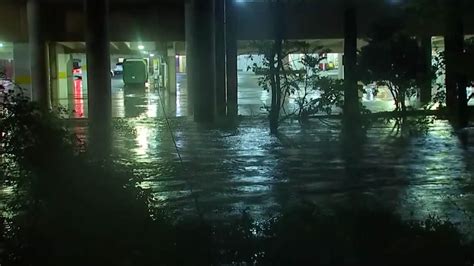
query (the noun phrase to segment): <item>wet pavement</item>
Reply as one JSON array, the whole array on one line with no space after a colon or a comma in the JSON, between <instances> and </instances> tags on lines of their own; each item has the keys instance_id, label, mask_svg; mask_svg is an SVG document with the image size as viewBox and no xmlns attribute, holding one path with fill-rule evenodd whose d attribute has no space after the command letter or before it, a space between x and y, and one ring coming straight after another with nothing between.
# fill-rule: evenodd
<instances>
[{"instance_id":1,"label":"wet pavement","mask_svg":"<svg viewBox=\"0 0 474 266\"><path fill-rule=\"evenodd\" d=\"M173 117L188 116L188 102L186 80L186 74L177 73L177 90L176 95L171 95L165 90L158 90L153 88L153 84L150 84L148 88L126 88L120 76L113 77L111 81L112 93L112 116L118 118L126 118L145 117L152 118L163 117L166 111L166 116ZM270 94L262 89L258 86L258 76L251 73L239 72L238 79L238 109L239 115L248 116L258 116L268 114L264 106L269 106L271 101ZM72 118L87 118L88 101L87 96L87 89L83 84L82 80L76 78L71 92L67 94L67 98L62 98L54 100L60 105L69 110ZM393 110L393 100L385 94L381 93L378 97L374 97L367 95L362 96L363 103L370 110L374 112ZM286 109L289 114L296 109L295 97L293 96L287 100ZM166 109L163 110L160 104L160 100L163 100ZM335 113L341 112L337 108L333 108ZM60 89L67 90L65 87Z\"/></svg>"},{"instance_id":2,"label":"wet pavement","mask_svg":"<svg viewBox=\"0 0 474 266\"><path fill-rule=\"evenodd\" d=\"M185 118L172 118L170 129L164 119L144 119L127 120L136 133L117 132L114 144L116 158L134 168L137 174L144 178L143 187L152 190L157 206L163 206L178 216L196 214L196 208L207 217L213 218L239 214L245 210L257 217L269 217L287 207L304 202L312 202L324 208L339 206L351 207L364 205L382 207L396 210L406 217L421 218L433 213L457 222L469 222L474 209L474 178L472 168L474 160L474 145L462 145L447 121L436 121L425 134L401 137L395 134L390 124L379 124L368 130L365 140L342 144L338 128L316 121L304 126L296 122L283 123L280 137L269 136L266 120L258 118L245 118L235 128L219 129L200 126ZM474 141L474 130L470 139ZM177 151L172 139L176 141Z\"/></svg>"},{"instance_id":3,"label":"wet pavement","mask_svg":"<svg viewBox=\"0 0 474 266\"><path fill-rule=\"evenodd\" d=\"M366 140L343 144L340 138L340 130L333 125L334 121L323 123L317 120L303 126L296 122L285 122L281 127L281 134L278 138L270 135L262 106L269 101L268 93L256 87L257 76L241 74L239 78L239 113L244 116L237 126L225 129L209 128L195 124L187 114L186 75L178 75L177 98L169 97L163 90L125 89L121 80L117 78L113 80L113 117L126 117L125 122L132 128L115 132L114 147L116 159L132 167L144 180L142 186L151 190L158 206L162 206L179 216L196 213L196 207L207 217L219 217L238 214L245 210L257 217L268 217L291 205L307 201L315 203L323 207L365 205L379 205L398 211L407 217L420 218L432 213L458 221L467 222L474 212L474 178L472 168L474 160L474 144L463 145L447 121L435 121L426 134L400 137L396 135L391 124L377 124L367 131ZM391 110L393 104L388 100L365 99L364 103L374 111ZM78 98L73 96L77 119L86 117L87 101L82 91ZM166 118L170 119L171 128L167 126ZM474 141L473 129L470 140Z\"/></svg>"}]
</instances>

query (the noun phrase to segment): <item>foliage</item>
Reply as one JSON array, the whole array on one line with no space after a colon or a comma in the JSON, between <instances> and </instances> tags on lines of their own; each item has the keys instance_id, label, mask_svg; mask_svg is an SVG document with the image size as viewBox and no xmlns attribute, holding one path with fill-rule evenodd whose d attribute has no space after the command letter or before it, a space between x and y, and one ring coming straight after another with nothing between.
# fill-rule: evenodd
<instances>
[{"instance_id":1,"label":"foliage","mask_svg":"<svg viewBox=\"0 0 474 266\"><path fill-rule=\"evenodd\" d=\"M446 56L445 51L441 51L435 47L435 55L433 59L433 74L432 78L435 90L435 94L433 95L432 104L426 107L430 108L434 105L436 105L440 108L444 107L446 102L446 86L443 79L439 80L440 77L444 77L446 72L445 58ZM463 54L460 60L457 71L462 74L466 77L467 81L471 83L474 82L474 66L472 63L474 60L474 38L470 38L465 41ZM467 95L470 99L474 95Z\"/></svg>"},{"instance_id":2,"label":"foliage","mask_svg":"<svg viewBox=\"0 0 474 266\"><path fill-rule=\"evenodd\" d=\"M445 51L441 52L435 49L435 55L433 61L432 70L434 74L432 78L434 86L435 92L432 98L432 105L429 105L426 107L431 108L433 104L438 106L438 108L442 108L446 102L446 86L444 82L439 80L439 77L444 77L446 72L445 59Z\"/></svg>"},{"instance_id":3,"label":"foliage","mask_svg":"<svg viewBox=\"0 0 474 266\"><path fill-rule=\"evenodd\" d=\"M221 221L207 221L189 218L179 221L172 221L162 210L151 209L148 194L136 186L139 181L126 167L105 161L91 161L81 149L76 149L76 139L54 112L41 112L35 104L18 99L14 104L7 104L0 117L0 128L3 133L1 156L4 171L13 164L16 171L7 173L6 183L14 193L10 196L7 210L0 219L0 239L2 246L0 261L2 265L239 265L247 264L260 265L368 264L445 263L452 265L469 265L474 262L472 245L466 242L452 223L431 217L423 222L406 222L390 212L360 209L325 211L309 204L290 210L269 220L257 222L244 212L240 218Z\"/></svg>"},{"instance_id":4,"label":"foliage","mask_svg":"<svg viewBox=\"0 0 474 266\"><path fill-rule=\"evenodd\" d=\"M397 141L402 140L406 140L407 137L420 136L426 135L430 129L436 118L437 117L431 116L427 116L421 115L423 116L398 117L391 117L384 120L386 124L392 127L391 132L391 137L395 137Z\"/></svg>"},{"instance_id":5,"label":"foliage","mask_svg":"<svg viewBox=\"0 0 474 266\"><path fill-rule=\"evenodd\" d=\"M417 77L418 71L423 64L423 54L415 38L400 30L400 26L395 22L390 22L385 24L379 24L372 34L369 38L368 45L363 47L359 54L358 66L361 80L366 84L375 82L379 86L387 86L394 99L396 111L407 111L406 100L417 94L417 88L420 85Z\"/></svg>"},{"instance_id":6,"label":"foliage","mask_svg":"<svg viewBox=\"0 0 474 266\"><path fill-rule=\"evenodd\" d=\"M353 210L341 209L332 212L326 212L314 206L310 205L292 211L274 219L264 229L265 239L263 265L308 265L312 264L333 265L368 265L437 264L464 265L467 261L472 260L471 250L463 245L463 240L452 223L434 217L430 217L424 221L402 222L398 216L390 212L381 210L376 211L360 209Z\"/></svg>"},{"instance_id":7,"label":"foliage","mask_svg":"<svg viewBox=\"0 0 474 266\"><path fill-rule=\"evenodd\" d=\"M288 60L282 62L282 71L279 72L278 77L281 81L281 92L283 97L280 103L280 109L287 115L296 114L300 119L305 120L310 116L319 113L331 114L334 107L342 108L343 104L343 91L344 93L343 81L322 76L321 74L320 63L326 60L325 53L330 51L320 46L311 46L309 43L297 41L283 41L282 57L287 59L290 54L299 54L302 56L292 61ZM262 64L254 63L250 68L255 74L260 75L258 82L259 86L270 93L271 89L273 76L271 75L270 68L271 61L274 65L276 62L271 60L272 55L272 41L263 41L261 42L255 42L254 45L264 57ZM295 97L295 101L297 105L296 110L285 110L285 101L290 97ZM251 61L254 58L250 56Z\"/></svg>"},{"instance_id":8,"label":"foliage","mask_svg":"<svg viewBox=\"0 0 474 266\"><path fill-rule=\"evenodd\" d=\"M306 86L302 89L303 95L296 98L296 102L298 103L298 114L303 120L312 115L319 113L323 113L330 114L333 112L333 108L337 107L342 109L343 105L344 93L344 82L341 80L337 80L326 77L318 76L314 78L313 83L311 88L307 88ZM319 92L319 95L317 97L311 96L310 98L309 93Z\"/></svg>"},{"instance_id":9,"label":"foliage","mask_svg":"<svg viewBox=\"0 0 474 266\"><path fill-rule=\"evenodd\" d=\"M148 244L144 229L155 223L150 218L146 193L136 186L138 181L125 169L106 162L91 162L78 147L77 138L68 131L63 121L59 119L56 113L40 111L37 105L20 96L11 101L2 103L3 111L0 117L0 132L2 132L1 150L2 168L4 185L11 187L14 193L9 198L6 210L8 214L6 222L7 252L3 257L2 265L101 265L107 264L122 265L118 262L129 260L140 262L141 255L133 253L144 244ZM76 261L70 261L69 257L73 257Z\"/></svg>"}]
</instances>

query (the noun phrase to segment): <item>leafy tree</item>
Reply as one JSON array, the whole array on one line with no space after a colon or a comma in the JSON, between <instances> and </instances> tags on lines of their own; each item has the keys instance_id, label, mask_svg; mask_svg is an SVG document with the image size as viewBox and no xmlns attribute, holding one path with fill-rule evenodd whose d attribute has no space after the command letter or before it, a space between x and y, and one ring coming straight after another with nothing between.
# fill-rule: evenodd
<instances>
[{"instance_id":1,"label":"leafy tree","mask_svg":"<svg viewBox=\"0 0 474 266\"><path fill-rule=\"evenodd\" d=\"M375 82L380 86L387 86L392 95L395 102L395 111L400 111L404 112L407 110L406 101L409 98L417 94L417 88L420 84L417 73L423 64L422 57L422 51L418 44L416 39L410 36L406 33L398 30L399 25L393 24L388 24L375 30L374 34L369 38L368 45L362 48L359 54L359 68L361 80L366 84Z\"/></svg>"},{"instance_id":2,"label":"leafy tree","mask_svg":"<svg viewBox=\"0 0 474 266\"><path fill-rule=\"evenodd\" d=\"M320 63L326 59L325 55L328 51L321 46L311 45L307 42L293 41L283 41L282 48L282 56L287 59L290 54L301 54L301 56L293 61L285 60L281 63L282 69L276 77L272 72L270 66L272 63L272 41L254 42L255 47L259 50L260 54L264 55L262 64L254 63L250 68L255 73L261 75L258 81L259 86L269 92L273 91L272 86L278 84L273 81L277 77L280 81L281 100L279 104L280 111L288 116L297 115L300 119L305 120L311 115L319 113L324 113L331 114L334 107L338 107L342 108L343 102L343 81L325 77L321 75ZM297 105L295 110L286 110L285 105L286 99L291 96L295 96L295 101ZM299 69L294 69L296 64ZM273 107L270 107L270 113Z\"/></svg>"},{"instance_id":3,"label":"leafy tree","mask_svg":"<svg viewBox=\"0 0 474 266\"><path fill-rule=\"evenodd\" d=\"M444 107L446 102L446 85L444 81L439 79L439 77L445 76L446 69L445 64L445 55L444 51L439 51L436 47L436 54L433 58L432 73L432 84L434 84L435 93L432 97L432 103L426 106L427 108L431 108L433 104L437 104L439 109L440 108Z\"/></svg>"}]
</instances>

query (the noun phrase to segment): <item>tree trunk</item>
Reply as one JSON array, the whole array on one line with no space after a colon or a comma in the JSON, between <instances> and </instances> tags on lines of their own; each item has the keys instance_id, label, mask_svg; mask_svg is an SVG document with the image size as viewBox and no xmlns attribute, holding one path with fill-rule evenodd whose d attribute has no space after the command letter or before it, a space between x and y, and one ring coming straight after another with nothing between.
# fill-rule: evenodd
<instances>
[{"instance_id":1,"label":"tree trunk","mask_svg":"<svg viewBox=\"0 0 474 266\"><path fill-rule=\"evenodd\" d=\"M282 59L283 61L282 54L282 39L277 39L275 45L275 49L277 61L276 82L276 105L277 119L279 119L281 109L282 101L282 92L281 79L281 75L284 71L283 68L283 64Z\"/></svg>"},{"instance_id":2,"label":"tree trunk","mask_svg":"<svg viewBox=\"0 0 474 266\"><path fill-rule=\"evenodd\" d=\"M272 90L272 103L270 115L270 134L277 134L278 132L279 120L282 94L281 89L281 77L280 73L282 73L282 59L283 61L282 54L283 25L282 20L283 16L281 15L282 7L280 1L276 1L275 10L276 11L273 18L274 31L275 37L273 45L272 54L270 60L270 71L273 79ZM275 56L277 61L275 67Z\"/></svg>"},{"instance_id":3,"label":"tree trunk","mask_svg":"<svg viewBox=\"0 0 474 266\"><path fill-rule=\"evenodd\" d=\"M405 99L406 101L406 96L405 92L401 92L399 98L400 96L400 104L403 117L404 116L405 116L407 109Z\"/></svg>"},{"instance_id":4,"label":"tree trunk","mask_svg":"<svg viewBox=\"0 0 474 266\"><path fill-rule=\"evenodd\" d=\"M276 83L277 77L277 72L275 68L275 54L273 49L271 50L273 50L269 58L270 83L271 91L271 103L269 119L270 125L270 133L272 134L276 134L278 130L278 120L277 105L277 87Z\"/></svg>"}]
</instances>

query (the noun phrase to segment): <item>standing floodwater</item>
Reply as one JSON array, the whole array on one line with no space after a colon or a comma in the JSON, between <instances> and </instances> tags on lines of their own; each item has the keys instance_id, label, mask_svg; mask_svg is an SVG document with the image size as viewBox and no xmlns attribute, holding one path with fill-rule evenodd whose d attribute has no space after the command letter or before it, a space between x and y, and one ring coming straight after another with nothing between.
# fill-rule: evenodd
<instances>
[{"instance_id":1,"label":"standing floodwater","mask_svg":"<svg viewBox=\"0 0 474 266\"><path fill-rule=\"evenodd\" d=\"M474 183L471 166L474 159L474 145L463 146L447 121L435 121L426 132L405 131L402 137L391 123L374 124L368 131L365 139L344 145L340 142L340 132L336 127L315 121L303 127L298 122L282 124L280 137L269 136L267 125L263 119L244 119L235 129L212 129L201 127L183 118L171 120L173 133L183 164L179 159L168 128L164 120L129 120L133 133L118 131L115 138L116 158L131 163L137 174L144 178L143 187L151 189L158 205L166 207L180 215L194 213L194 198L190 191L192 189L204 214L209 217L238 214L245 209L255 216L267 216L293 204L309 201L322 207L343 206L380 206L397 210L404 215L419 217L435 214L457 221L466 221L474 209L473 199Z\"/></svg>"}]
</instances>

